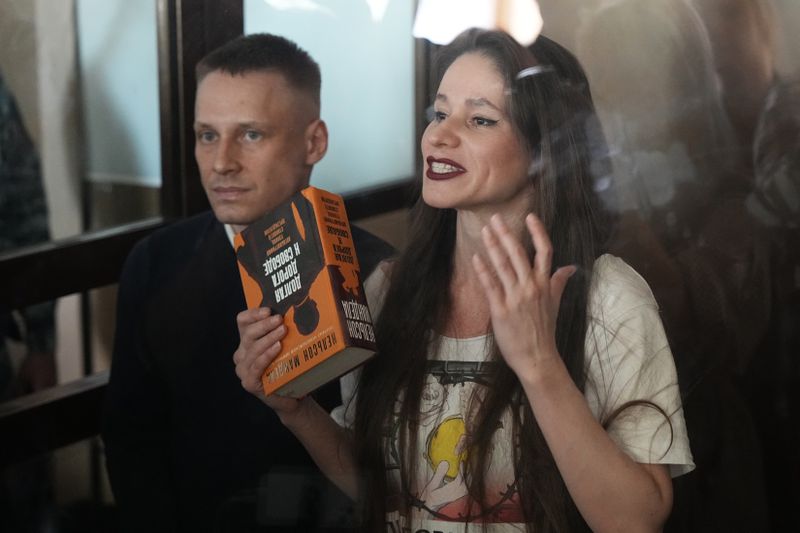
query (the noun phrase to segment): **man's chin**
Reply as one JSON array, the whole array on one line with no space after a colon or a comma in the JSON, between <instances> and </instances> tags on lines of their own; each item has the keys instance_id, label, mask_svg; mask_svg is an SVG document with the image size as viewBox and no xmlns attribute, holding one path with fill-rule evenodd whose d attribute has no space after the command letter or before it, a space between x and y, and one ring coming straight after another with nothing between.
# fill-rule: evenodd
<instances>
[{"instance_id":1,"label":"man's chin","mask_svg":"<svg viewBox=\"0 0 800 533\"><path fill-rule=\"evenodd\" d=\"M213 209L214 214L218 221L224 224L233 226L236 231L239 231L254 221L253 217L244 216L241 212L236 212L233 210L223 207Z\"/></svg>"}]
</instances>

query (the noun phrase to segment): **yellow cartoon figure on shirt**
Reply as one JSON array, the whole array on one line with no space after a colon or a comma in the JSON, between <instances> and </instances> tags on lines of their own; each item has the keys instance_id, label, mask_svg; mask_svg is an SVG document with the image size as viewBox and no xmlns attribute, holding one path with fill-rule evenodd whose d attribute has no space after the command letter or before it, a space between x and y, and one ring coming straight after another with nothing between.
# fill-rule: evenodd
<instances>
[{"instance_id":1,"label":"yellow cartoon figure on shirt","mask_svg":"<svg viewBox=\"0 0 800 533\"><path fill-rule=\"evenodd\" d=\"M439 424L428 436L425 455L433 474L418 497L428 509L435 510L464 497L468 493L463 477L463 464L467 459L466 441L466 426L462 417L450 417Z\"/></svg>"},{"instance_id":2,"label":"yellow cartoon figure on shirt","mask_svg":"<svg viewBox=\"0 0 800 533\"><path fill-rule=\"evenodd\" d=\"M466 426L462 417L452 417L443 421L428 437L427 450L427 459L433 471L436 471L441 461L447 461L449 467L445 476L449 480L455 479L462 463L467 459L467 452L464 445L466 439Z\"/></svg>"}]
</instances>

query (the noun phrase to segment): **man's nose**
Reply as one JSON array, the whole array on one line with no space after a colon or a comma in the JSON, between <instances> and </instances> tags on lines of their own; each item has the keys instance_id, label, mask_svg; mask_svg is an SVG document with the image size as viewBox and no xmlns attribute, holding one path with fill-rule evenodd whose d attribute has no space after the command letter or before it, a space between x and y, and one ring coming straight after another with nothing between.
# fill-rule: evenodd
<instances>
[{"instance_id":1,"label":"man's nose","mask_svg":"<svg viewBox=\"0 0 800 533\"><path fill-rule=\"evenodd\" d=\"M223 139L218 143L213 164L213 170L219 174L225 174L235 172L239 167L239 152L237 144L233 141Z\"/></svg>"}]
</instances>

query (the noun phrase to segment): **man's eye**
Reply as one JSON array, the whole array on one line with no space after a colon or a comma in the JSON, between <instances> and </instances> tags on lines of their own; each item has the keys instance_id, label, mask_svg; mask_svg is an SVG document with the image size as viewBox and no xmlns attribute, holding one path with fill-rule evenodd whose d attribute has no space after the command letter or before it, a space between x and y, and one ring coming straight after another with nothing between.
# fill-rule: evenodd
<instances>
[{"instance_id":1,"label":"man's eye","mask_svg":"<svg viewBox=\"0 0 800 533\"><path fill-rule=\"evenodd\" d=\"M254 130L247 130L244 134L244 138L249 141L255 141L259 140L263 137L262 136L261 132Z\"/></svg>"},{"instance_id":2,"label":"man's eye","mask_svg":"<svg viewBox=\"0 0 800 533\"><path fill-rule=\"evenodd\" d=\"M216 134L211 131L200 131L196 134L198 141L205 143L213 142L216 138Z\"/></svg>"},{"instance_id":3,"label":"man's eye","mask_svg":"<svg viewBox=\"0 0 800 533\"><path fill-rule=\"evenodd\" d=\"M475 117L473 120L474 124L478 126L491 126L495 125L499 121L490 119L483 117Z\"/></svg>"}]
</instances>

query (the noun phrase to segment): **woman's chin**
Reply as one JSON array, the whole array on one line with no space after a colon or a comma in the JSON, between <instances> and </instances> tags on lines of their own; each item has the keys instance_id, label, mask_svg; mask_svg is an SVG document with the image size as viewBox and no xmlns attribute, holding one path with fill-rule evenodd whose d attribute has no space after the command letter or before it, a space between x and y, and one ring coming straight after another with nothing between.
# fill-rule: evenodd
<instances>
[{"instance_id":1,"label":"woman's chin","mask_svg":"<svg viewBox=\"0 0 800 533\"><path fill-rule=\"evenodd\" d=\"M422 198L425 204L431 207L441 209L454 208L456 207L453 196L453 191L445 191L441 184L434 182L430 184L427 179L423 184L422 193Z\"/></svg>"}]
</instances>

